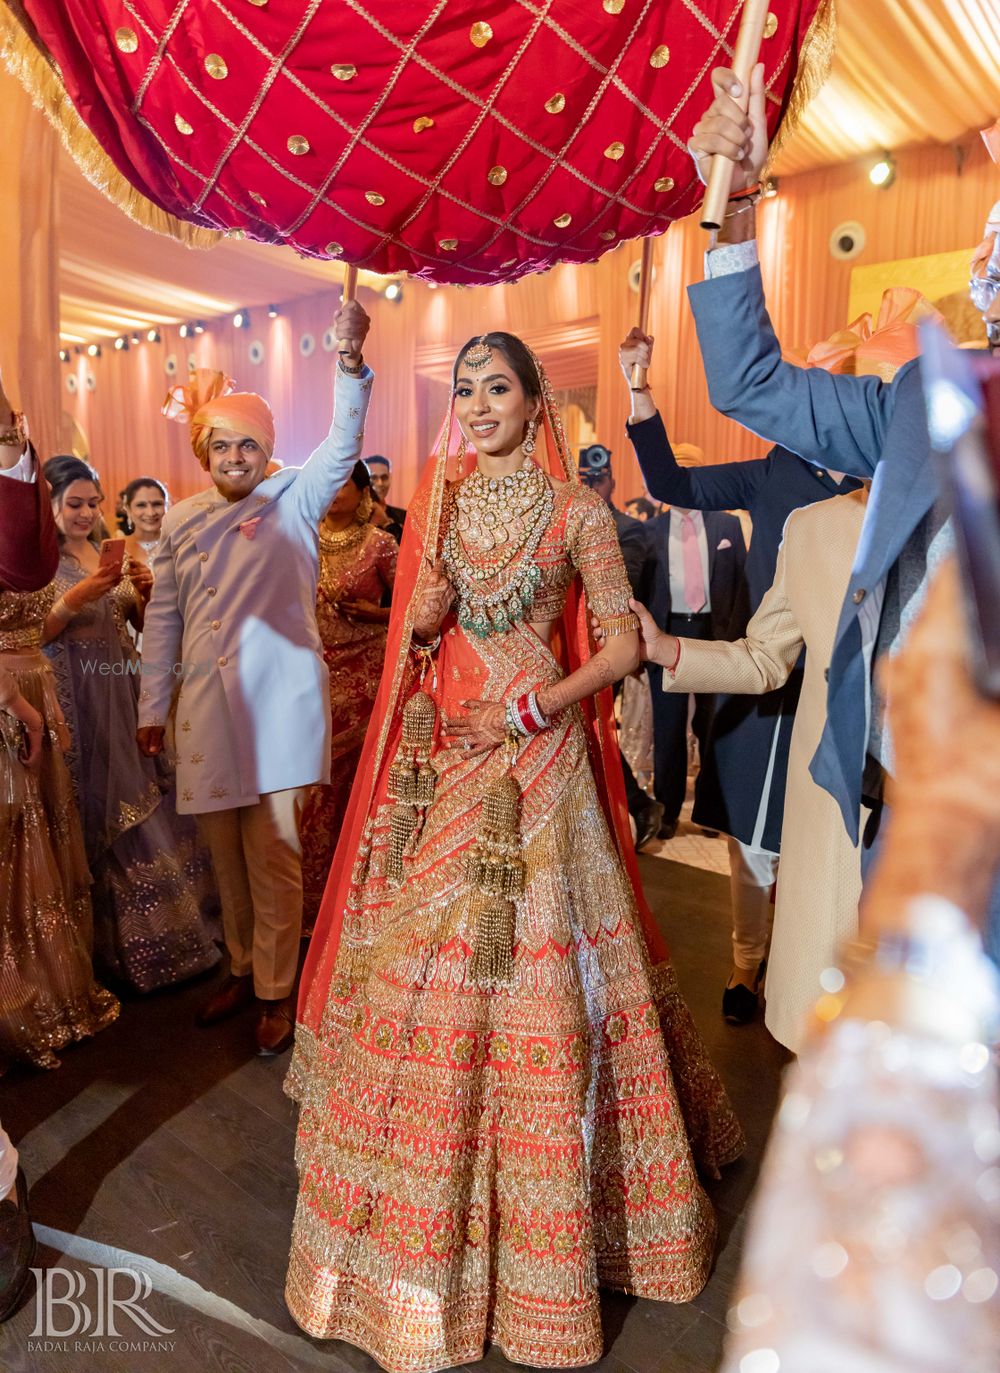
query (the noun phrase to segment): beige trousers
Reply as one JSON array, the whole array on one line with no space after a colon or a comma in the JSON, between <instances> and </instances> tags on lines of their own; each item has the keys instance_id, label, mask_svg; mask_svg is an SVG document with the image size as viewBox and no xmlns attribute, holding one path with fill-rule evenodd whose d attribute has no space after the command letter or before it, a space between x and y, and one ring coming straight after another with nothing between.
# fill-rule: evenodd
<instances>
[{"instance_id":1,"label":"beige trousers","mask_svg":"<svg viewBox=\"0 0 1000 1373\"><path fill-rule=\"evenodd\" d=\"M221 900L225 938L231 959L231 972L238 977L253 973L256 997L267 1000L283 999L291 993L296 977L302 921L302 886L299 823L308 786L263 794L256 804L201 814L197 817L211 854Z\"/></svg>"}]
</instances>

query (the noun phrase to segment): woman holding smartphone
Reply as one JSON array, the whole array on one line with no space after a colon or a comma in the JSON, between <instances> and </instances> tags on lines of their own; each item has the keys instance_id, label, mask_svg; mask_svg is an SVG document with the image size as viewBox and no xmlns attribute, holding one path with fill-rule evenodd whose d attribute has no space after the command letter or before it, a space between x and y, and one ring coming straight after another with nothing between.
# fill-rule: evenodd
<instances>
[{"instance_id":1,"label":"woman holding smartphone","mask_svg":"<svg viewBox=\"0 0 1000 1373\"><path fill-rule=\"evenodd\" d=\"M44 464L62 550L52 603L43 628L43 645L55 671L58 695L73 739L67 758L74 782L94 884L95 955L115 976L143 992L183 980L212 966L219 958L209 920L217 904L207 852L200 845L193 821L176 815L172 776L161 763L141 755L135 746L139 663L127 627L140 632L153 577L146 566L125 558L125 540L94 540L104 496L95 471L78 458L61 456Z\"/></svg>"}]
</instances>

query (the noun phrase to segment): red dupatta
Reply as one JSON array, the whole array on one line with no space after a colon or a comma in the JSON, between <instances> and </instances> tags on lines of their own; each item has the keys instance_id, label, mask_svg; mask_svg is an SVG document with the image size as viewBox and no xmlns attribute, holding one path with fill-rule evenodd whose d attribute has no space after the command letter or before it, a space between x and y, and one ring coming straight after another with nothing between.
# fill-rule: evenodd
<instances>
[{"instance_id":1,"label":"red dupatta","mask_svg":"<svg viewBox=\"0 0 1000 1373\"><path fill-rule=\"evenodd\" d=\"M451 406L441 431L433 459L427 464L410 507L399 556L383 674L329 878L302 975L298 1012L299 1022L318 1033L336 965L348 892L358 877L355 866L383 775L393 761L389 741L396 737L404 704L418 684L409 652L414 612L427 572L441 553L442 513L447 483L463 480L474 468L476 454L467 450ZM606 689L580 703L586 726L589 756L601 805L632 886L651 963L661 963L669 953L643 894L630 830L611 689ZM554 629L550 650L567 676L594 655L585 595L578 575L569 588L563 613ZM548 475L560 482L577 482L576 466L569 460L562 424L547 377L536 359L543 401L533 461Z\"/></svg>"}]
</instances>

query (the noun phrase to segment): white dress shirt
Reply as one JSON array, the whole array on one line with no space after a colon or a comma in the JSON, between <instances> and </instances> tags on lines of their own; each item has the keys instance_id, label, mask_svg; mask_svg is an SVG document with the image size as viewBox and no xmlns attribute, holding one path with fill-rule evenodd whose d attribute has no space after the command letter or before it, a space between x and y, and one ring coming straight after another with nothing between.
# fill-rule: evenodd
<instances>
[{"instance_id":1,"label":"white dress shirt","mask_svg":"<svg viewBox=\"0 0 1000 1373\"><path fill-rule=\"evenodd\" d=\"M670 511L668 542L669 574L671 614L690 614L685 593L686 585L683 544L683 516L689 514L692 518L697 535L705 592L705 603L697 613L709 613L711 609L709 581L709 552L702 511L686 511L674 506Z\"/></svg>"},{"instance_id":2,"label":"white dress shirt","mask_svg":"<svg viewBox=\"0 0 1000 1373\"><path fill-rule=\"evenodd\" d=\"M8 477L12 479L30 483L36 481L36 468L31 449L26 447L18 462L11 467L7 468L0 467L0 475Z\"/></svg>"}]
</instances>

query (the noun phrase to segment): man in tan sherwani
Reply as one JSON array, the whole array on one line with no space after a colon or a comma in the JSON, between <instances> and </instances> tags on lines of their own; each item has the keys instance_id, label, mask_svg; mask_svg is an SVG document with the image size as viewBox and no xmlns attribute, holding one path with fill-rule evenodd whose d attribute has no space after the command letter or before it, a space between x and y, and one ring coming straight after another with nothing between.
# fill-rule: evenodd
<instances>
[{"instance_id":1,"label":"man in tan sherwani","mask_svg":"<svg viewBox=\"0 0 1000 1373\"><path fill-rule=\"evenodd\" d=\"M192 447L216 488L182 501L169 511L153 567L155 583L144 625L138 743L150 756L161 752L175 687L180 681L175 720L178 812L197 815L211 851L221 899L231 972L200 1014L198 1023L212 1025L258 999L256 1040L259 1053L280 1053L293 1038L295 983L302 919L301 855L298 824L306 791L329 778L329 688L315 617L319 522L360 456L373 376L360 355L371 322L356 301L340 311L335 327L348 349L338 360L331 431L301 468L285 467L265 477L274 447L273 419L265 400L250 393L235 393L222 373L199 372L169 396L164 413L190 423Z\"/></svg>"}]
</instances>

